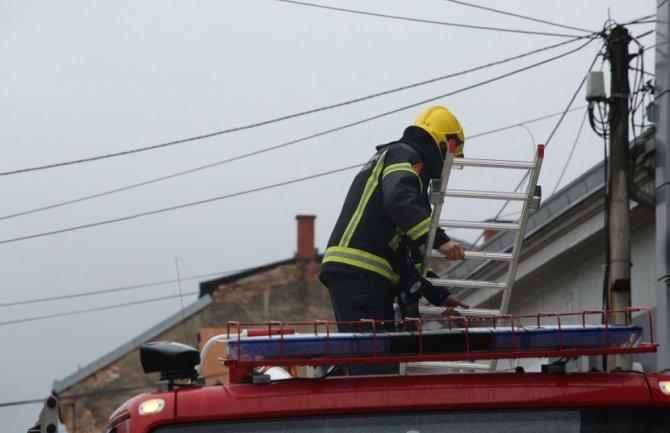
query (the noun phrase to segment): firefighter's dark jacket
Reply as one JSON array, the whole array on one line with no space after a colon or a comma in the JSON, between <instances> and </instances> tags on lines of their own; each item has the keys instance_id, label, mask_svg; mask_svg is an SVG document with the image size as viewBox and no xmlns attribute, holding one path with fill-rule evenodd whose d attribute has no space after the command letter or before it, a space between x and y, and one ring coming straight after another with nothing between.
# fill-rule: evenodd
<instances>
[{"instance_id":1,"label":"firefighter's dark jacket","mask_svg":"<svg viewBox=\"0 0 670 433\"><path fill-rule=\"evenodd\" d=\"M400 140L376 147L377 151L356 176L348 192L341 212L331 236L322 262L321 279L327 286L327 273L338 272L365 278L381 278L397 285L406 260L397 249L403 236L411 240L418 248L425 244L430 225L431 209L427 191L430 179L440 177L442 165L440 156L431 136L419 127L408 127ZM441 229L437 232L434 244L435 249L450 239Z\"/></svg>"}]
</instances>

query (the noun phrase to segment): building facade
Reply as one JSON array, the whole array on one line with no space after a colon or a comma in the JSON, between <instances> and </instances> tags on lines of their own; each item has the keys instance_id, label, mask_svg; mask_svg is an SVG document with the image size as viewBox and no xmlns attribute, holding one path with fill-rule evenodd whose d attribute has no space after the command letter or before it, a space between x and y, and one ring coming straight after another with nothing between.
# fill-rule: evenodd
<instances>
[{"instance_id":1,"label":"building facade","mask_svg":"<svg viewBox=\"0 0 670 433\"><path fill-rule=\"evenodd\" d=\"M139 359L139 346L145 342L166 340L177 341L196 347L202 344L201 339L201 330L225 326L228 321L251 322L261 322L280 319L286 321L334 320L330 298L326 288L319 281L320 258L314 246L314 216L297 216L298 226L298 247L294 258L262 266L239 273L201 283L198 301L94 362L66 378L54 383L53 393L59 399L61 419L70 433L101 433L106 431L106 422L112 411L129 398L141 392L153 390L158 376L143 374Z\"/></svg>"}]
</instances>

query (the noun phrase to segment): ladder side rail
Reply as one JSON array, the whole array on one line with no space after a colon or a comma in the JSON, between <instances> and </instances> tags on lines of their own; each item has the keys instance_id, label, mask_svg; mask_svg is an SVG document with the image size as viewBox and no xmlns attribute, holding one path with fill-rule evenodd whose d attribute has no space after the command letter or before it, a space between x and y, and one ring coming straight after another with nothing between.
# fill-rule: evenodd
<instances>
[{"instance_id":1,"label":"ladder side rail","mask_svg":"<svg viewBox=\"0 0 670 433\"><path fill-rule=\"evenodd\" d=\"M430 226L424 248L423 257L420 273L421 277L425 277L427 273L431 250L432 250L440 218L449 176L452 169L454 157L455 157L455 141L450 139L448 152L445 159L440 179L439 198L433 205L433 209ZM431 190L430 194L434 197L434 191ZM431 189L433 184L431 181Z\"/></svg>"},{"instance_id":2,"label":"ladder side rail","mask_svg":"<svg viewBox=\"0 0 670 433\"><path fill-rule=\"evenodd\" d=\"M503 291L500 308L501 314L507 314L507 312L511 298L511 294L519 261L529 215L531 201L534 195L544 155L544 145L540 144L537 149L534 162L535 166L531 173L526 192L528 199L522 204L522 212L519 223L520 229L516 234L512 249L515 258L509 264L507 276L507 289ZM497 371L497 360L492 360L491 365L491 371Z\"/></svg>"},{"instance_id":3,"label":"ladder side rail","mask_svg":"<svg viewBox=\"0 0 670 433\"><path fill-rule=\"evenodd\" d=\"M522 213L520 223L520 230L517 231L513 245L512 251L514 258L510 263L507 276L507 288L503 293L500 310L502 314L506 314L511 298L511 293L516 274L522 246L530 211L530 204L535 192L544 156L544 145L539 144L537 150L534 162L535 166L531 173L526 192L528 200L523 203Z\"/></svg>"}]
</instances>

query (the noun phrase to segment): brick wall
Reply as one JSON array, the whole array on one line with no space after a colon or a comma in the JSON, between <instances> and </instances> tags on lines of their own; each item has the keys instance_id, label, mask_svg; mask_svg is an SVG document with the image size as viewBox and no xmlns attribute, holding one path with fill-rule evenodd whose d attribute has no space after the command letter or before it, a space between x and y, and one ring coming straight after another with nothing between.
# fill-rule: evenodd
<instances>
[{"instance_id":1,"label":"brick wall","mask_svg":"<svg viewBox=\"0 0 670 433\"><path fill-rule=\"evenodd\" d=\"M273 320L293 321L334 320L331 303L327 290L318 280L319 262L312 260L297 259L293 264L285 265L220 286L212 293L213 303L183 322L168 330L153 340L169 340L182 342L198 348L198 334L201 328L225 326L227 321L254 322ZM61 406L61 416L70 433L102 433L106 431L106 422L112 411L129 398L139 393L153 390L158 374L146 375L142 372L138 350L134 350L59 394Z\"/></svg>"}]
</instances>

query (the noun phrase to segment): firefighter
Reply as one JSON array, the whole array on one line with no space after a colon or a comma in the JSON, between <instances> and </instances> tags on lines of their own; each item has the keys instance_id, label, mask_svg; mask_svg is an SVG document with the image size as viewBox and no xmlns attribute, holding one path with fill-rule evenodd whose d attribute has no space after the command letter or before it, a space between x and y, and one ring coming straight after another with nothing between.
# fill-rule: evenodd
<instances>
[{"instance_id":1,"label":"firefighter","mask_svg":"<svg viewBox=\"0 0 670 433\"><path fill-rule=\"evenodd\" d=\"M393 302L402 274L406 274L407 259L399 249L402 239L410 241L413 247L421 248L425 245L432 213L427 190L431 179L440 178L450 139L456 142L455 156L463 157L464 135L460 123L450 111L441 106L435 106L420 114L415 123L406 128L401 139L375 147L377 151L356 176L349 190L324 254L320 278L329 289L337 321L354 321L362 319L394 320ZM463 246L448 237L445 232L438 229L433 246L449 260L464 259ZM432 288L443 292L434 298L447 307L468 307L444 289ZM346 325L340 327L340 331L356 331Z\"/></svg>"}]
</instances>

